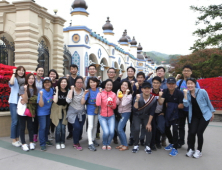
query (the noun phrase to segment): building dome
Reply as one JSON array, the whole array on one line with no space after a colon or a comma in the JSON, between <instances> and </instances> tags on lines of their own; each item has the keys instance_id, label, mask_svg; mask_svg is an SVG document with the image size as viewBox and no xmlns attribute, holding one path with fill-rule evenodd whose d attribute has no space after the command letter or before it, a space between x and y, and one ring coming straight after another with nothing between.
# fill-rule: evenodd
<instances>
[{"instance_id":1,"label":"building dome","mask_svg":"<svg viewBox=\"0 0 222 170\"><path fill-rule=\"evenodd\" d=\"M142 51L143 48L142 47L140 43L139 44L137 48L138 51Z\"/></svg>"},{"instance_id":2,"label":"building dome","mask_svg":"<svg viewBox=\"0 0 222 170\"><path fill-rule=\"evenodd\" d=\"M112 24L110 22L109 17L107 17L107 20L105 25L103 25L102 29L105 30L113 30L114 29Z\"/></svg>"},{"instance_id":3,"label":"building dome","mask_svg":"<svg viewBox=\"0 0 222 170\"><path fill-rule=\"evenodd\" d=\"M88 7L85 1L86 0L76 0L72 3L71 7L74 9L75 8L82 8L87 9Z\"/></svg>"},{"instance_id":4,"label":"building dome","mask_svg":"<svg viewBox=\"0 0 222 170\"><path fill-rule=\"evenodd\" d=\"M126 36L125 32L124 32L122 37L120 38L119 42L124 42L128 43L128 38Z\"/></svg>"},{"instance_id":5,"label":"building dome","mask_svg":"<svg viewBox=\"0 0 222 170\"><path fill-rule=\"evenodd\" d=\"M144 60L144 56L142 54L138 53L137 56L138 59L140 59Z\"/></svg>"},{"instance_id":6,"label":"building dome","mask_svg":"<svg viewBox=\"0 0 222 170\"><path fill-rule=\"evenodd\" d=\"M132 45L137 45L137 40L136 42L135 37L133 37L132 41L129 43Z\"/></svg>"},{"instance_id":7,"label":"building dome","mask_svg":"<svg viewBox=\"0 0 222 170\"><path fill-rule=\"evenodd\" d=\"M131 40L131 39L127 34L127 30L125 30L125 36L129 39L127 40Z\"/></svg>"}]
</instances>

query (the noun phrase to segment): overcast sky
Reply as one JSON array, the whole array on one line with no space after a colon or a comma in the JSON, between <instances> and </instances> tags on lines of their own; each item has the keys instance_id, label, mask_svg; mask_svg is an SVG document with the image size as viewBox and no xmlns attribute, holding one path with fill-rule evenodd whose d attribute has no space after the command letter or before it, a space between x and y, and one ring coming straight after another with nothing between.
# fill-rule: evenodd
<instances>
[{"instance_id":1,"label":"overcast sky","mask_svg":"<svg viewBox=\"0 0 222 170\"><path fill-rule=\"evenodd\" d=\"M156 51L168 54L187 54L191 53L189 49L197 38L191 34L199 27L194 24L198 15L189 9L191 5L200 6L207 6L213 4L220 4L221 0L84 0L88 3L89 21L89 28L102 35L102 27L105 23L107 17L108 15L114 27L114 31L117 41L122 35L124 29L127 29L129 37L135 36L136 40L141 43L144 51ZM74 0L35 0L38 4L47 8L49 13L53 13L53 9L58 9L58 15L67 20L65 26L69 25L71 18L70 11L71 5ZM8 0L10 2L17 0Z\"/></svg>"}]
</instances>

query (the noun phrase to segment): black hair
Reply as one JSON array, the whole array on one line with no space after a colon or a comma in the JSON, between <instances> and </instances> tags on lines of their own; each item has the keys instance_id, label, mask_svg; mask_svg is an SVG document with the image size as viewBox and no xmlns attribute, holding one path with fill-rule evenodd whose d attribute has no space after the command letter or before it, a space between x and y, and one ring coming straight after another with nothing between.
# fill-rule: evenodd
<instances>
[{"instance_id":1,"label":"black hair","mask_svg":"<svg viewBox=\"0 0 222 170\"><path fill-rule=\"evenodd\" d=\"M59 79L59 76L56 70L52 69L51 69L48 74L48 78L51 72L54 72L56 74L56 78L54 79Z\"/></svg>"},{"instance_id":2,"label":"black hair","mask_svg":"<svg viewBox=\"0 0 222 170\"><path fill-rule=\"evenodd\" d=\"M111 79L107 79L105 82L104 88L106 86L107 82L110 82L108 81L112 82L112 86L113 85L113 81Z\"/></svg>"},{"instance_id":3,"label":"black hair","mask_svg":"<svg viewBox=\"0 0 222 170\"><path fill-rule=\"evenodd\" d=\"M132 90L131 83L127 80L123 80L120 84L120 90L122 93L121 87L124 82L126 82L128 85L128 89L131 91L127 94L132 94Z\"/></svg>"},{"instance_id":4,"label":"black hair","mask_svg":"<svg viewBox=\"0 0 222 170\"><path fill-rule=\"evenodd\" d=\"M184 65L183 68L183 70L186 68L190 69L192 72L192 67L189 65Z\"/></svg>"},{"instance_id":5,"label":"black hair","mask_svg":"<svg viewBox=\"0 0 222 170\"><path fill-rule=\"evenodd\" d=\"M195 83L196 86L197 82L195 78L187 78L186 83L186 85L188 81L193 81L191 82Z\"/></svg>"},{"instance_id":6,"label":"black hair","mask_svg":"<svg viewBox=\"0 0 222 170\"><path fill-rule=\"evenodd\" d=\"M37 92L37 90L35 82L36 80L35 79L35 75L33 73L29 73L25 78L25 84L27 84L27 92L29 99L31 96L31 94L29 89L30 89L28 82L29 77L32 76L34 77L34 82L32 86L33 91L33 95L38 95Z\"/></svg>"},{"instance_id":7,"label":"black hair","mask_svg":"<svg viewBox=\"0 0 222 170\"><path fill-rule=\"evenodd\" d=\"M15 78L19 77L18 73L17 72L22 69L24 70L24 73L22 77L20 78L25 78L26 74L26 68L25 70L24 66L18 66L16 69L15 77L17 77Z\"/></svg>"},{"instance_id":8,"label":"black hair","mask_svg":"<svg viewBox=\"0 0 222 170\"><path fill-rule=\"evenodd\" d=\"M39 66L36 68L36 72L39 68L43 68L43 72L44 71L44 67L43 66Z\"/></svg>"},{"instance_id":9,"label":"black hair","mask_svg":"<svg viewBox=\"0 0 222 170\"><path fill-rule=\"evenodd\" d=\"M92 64L88 66L88 70L90 67L95 67L96 70L96 65Z\"/></svg>"},{"instance_id":10,"label":"black hair","mask_svg":"<svg viewBox=\"0 0 222 170\"><path fill-rule=\"evenodd\" d=\"M82 79L83 83L84 81L82 76L77 76L74 81L74 87L76 83L76 82L78 79Z\"/></svg>"},{"instance_id":11,"label":"black hair","mask_svg":"<svg viewBox=\"0 0 222 170\"><path fill-rule=\"evenodd\" d=\"M97 83L96 89L97 87L98 89L100 81L95 77L92 77L88 79L87 85L86 89L92 88L90 86L90 80Z\"/></svg>"},{"instance_id":12,"label":"black hair","mask_svg":"<svg viewBox=\"0 0 222 170\"><path fill-rule=\"evenodd\" d=\"M145 74L146 73L141 72L137 73L136 79L137 78L142 75L144 78L145 80Z\"/></svg>"},{"instance_id":13,"label":"black hair","mask_svg":"<svg viewBox=\"0 0 222 170\"><path fill-rule=\"evenodd\" d=\"M78 66L75 64L71 64L70 66L70 70L72 66L72 68L77 68L78 71Z\"/></svg>"},{"instance_id":14,"label":"black hair","mask_svg":"<svg viewBox=\"0 0 222 170\"><path fill-rule=\"evenodd\" d=\"M134 73L136 72L135 68L131 66L130 66L127 68L127 72L130 68L133 69Z\"/></svg>"},{"instance_id":15,"label":"black hair","mask_svg":"<svg viewBox=\"0 0 222 170\"><path fill-rule=\"evenodd\" d=\"M115 71L116 74L116 71L114 67L110 67L107 71L107 74L111 68L112 69Z\"/></svg>"},{"instance_id":16,"label":"black hair","mask_svg":"<svg viewBox=\"0 0 222 170\"><path fill-rule=\"evenodd\" d=\"M69 83L66 77L63 77L59 79L57 84L58 86L58 88L61 92L61 84L62 80L64 80L65 79L67 83L67 85L65 89L67 92L69 88Z\"/></svg>"},{"instance_id":17,"label":"black hair","mask_svg":"<svg viewBox=\"0 0 222 170\"><path fill-rule=\"evenodd\" d=\"M161 84L161 78L159 76L155 76L152 80L152 82L155 80L160 82Z\"/></svg>"},{"instance_id":18,"label":"black hair","mask_svg":"<svg viewBox=\"0 0 222 170\"><path fill-rule=\"evenodd\" d=\"M165 68L162 66L160 66L156 68L156 72L161 69L163 69L165 73Z\"/></svg>"}]
</instances>

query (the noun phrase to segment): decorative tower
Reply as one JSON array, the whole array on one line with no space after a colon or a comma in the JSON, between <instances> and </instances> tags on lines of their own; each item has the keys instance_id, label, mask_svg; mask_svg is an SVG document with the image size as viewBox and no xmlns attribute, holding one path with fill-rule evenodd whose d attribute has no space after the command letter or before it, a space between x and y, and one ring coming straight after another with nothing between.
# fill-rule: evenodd
<instances>
[{"instance_id":1,"label":"decorative tower","mask_svg":"<svg viewBox=\"0 0 222 170\"><path fill-rule=\"evenodd\" d=\"M130 53L133 55L135 56L133 57L137 57L137 40L136 42L135 38L134 36L130 43L131 44L130 49Z\"/></svg>"},{"instance_id":2,"label":"decorative tower","mask_svg":"<svg viewBox=\"0 0 222 170\"><path fill-rule=\"evenodd\" d=\"M102 26L104 36L109 42L114 43L115 42L114 39L114 34L113 30L114 30L113 26L110 22L109 17L107 17L107 21L106 22L103 26L103 28Z\"/></svg>"},{"instance_id":3,"label":"decorative tower","mask_svg":"<svg viewBox=\"0 0 222 170\"><path fill-rule=\"evenodd\" d=\"M122 36L119 40L119 43L126 52L130 51L129 50L129 41L126 35L126 32L124 31Z\"/></svg>"}]
</instances>

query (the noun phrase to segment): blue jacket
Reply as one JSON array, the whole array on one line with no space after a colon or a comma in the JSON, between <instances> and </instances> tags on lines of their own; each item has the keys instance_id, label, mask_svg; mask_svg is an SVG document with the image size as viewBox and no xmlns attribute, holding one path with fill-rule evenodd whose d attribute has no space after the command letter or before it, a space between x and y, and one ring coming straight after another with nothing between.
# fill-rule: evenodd
<instances>
[{"instance_id":1,"label":"blue jacket","mask_svg":"<svg viewBox=\"0 0 222 170\"><path fill-rule=\"evenodd\" d=\"M204 118L206 121L210 120L212 116L212 113L216 111L215 110L213 106L212 105L207 92L205 91L207 90L201 89L196 88L195 90L195 94L197 102L200 108ZM183 99L183 103L185 107L189 107L189 123L191 123L192 115L192 108L191 95L189 91L188 90L187 96L187 100L185 99ZM197 92L198 90L199 90L198 95ZM197 96L196 95L197 93Z\"/></svg>"},{"instance_id":2,"label":"blue jacket","mask_svg":"<svg viewBox=\"0 0 222 170\"><path fill-rule=\"evenodd\" d=\"M165 116L165 122L167 127L171 125L174 125L175 124L175 120L178 120L179 118L179 114L178 103L168 102L167 105Z\"/></svg>"}]
</instances>

